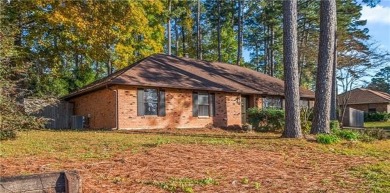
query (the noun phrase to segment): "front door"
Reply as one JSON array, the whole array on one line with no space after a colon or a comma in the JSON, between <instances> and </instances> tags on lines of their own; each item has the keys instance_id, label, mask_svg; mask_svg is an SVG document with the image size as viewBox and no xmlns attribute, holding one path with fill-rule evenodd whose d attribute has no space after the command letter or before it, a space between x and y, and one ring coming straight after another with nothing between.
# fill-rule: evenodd
<instances>
[{"instance_id":1,"label":"front door","mask_svg":"<svg viewBox=\"0 0 390 193\"><path fill-rule=\"evenodd\" d=\"M247 111L249 107L249 97L247 96L242 96L241 99L241 110L242 120L242 124L246 124L247 122L248 117L247 115Z\"/></svg>"}]
</instances>

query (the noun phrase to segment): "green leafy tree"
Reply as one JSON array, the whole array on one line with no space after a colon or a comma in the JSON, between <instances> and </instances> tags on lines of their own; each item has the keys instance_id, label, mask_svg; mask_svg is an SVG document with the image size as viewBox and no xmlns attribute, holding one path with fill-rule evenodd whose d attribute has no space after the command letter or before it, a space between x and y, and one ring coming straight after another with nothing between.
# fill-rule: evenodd
<instances>
[{"instance_id":1,"label":"green leafy tree","mask_svg":"<svg viewBox=\"0 0 390 193\"><path fill-rule=\"evenodd\" d=\"M162 52L164 41L164 33L163 18L164 6L162 1L68 1L62 2L51 0L47 1L10 1L5 4L6 16L6 22L15 24L18 33L15 40L19 47L24 50L26 57L20 59L31 63L29 76L30 88L38 95L52 94L57 95L62 95L87 84L96 79L109 74L151 54Z\"/></svg>"},{"instance_id":2,"label":"green leafy tree","mask_svg":"<svg viewBox=\"0 0 390 193\"><path fill-rule=\"evenodd\" d=\"M390 94L390 67L385 67L381 69L380 69L378 73L376 73L375 77L371 79L371 83L367 86L367 88L379 91L385 92Z\"/></svg>"},{"instance_id":3,"label":"green leafy tree","mask_svg":"<svg viewBox=\"0 0 390 193\"><path fill-rule=\"evenodd\" d=\"M8 11L7 8L12 4L6 1L0 1L0 81L0 140L2 140L16 137L15 130L22 129L35 129L43 127L39 119L29 116L25 113L21 105L21 99L29 93L25 86L27 71L29 63L23 61L24 57L23 49L21 49L21 43L19 39L21 34L19 30L21 26L15 25L21 23L13 23L9 22L10 17L17 16Z\"/></svg>"},{"instance_id":4,"label":"green leafy tree","mask_svg":"<svg viewBox=\"0 0 390 193\"><path fill-rule=\"evenodd\" d=\"M218 52L220 52L222 62L235 63L237 59L237 50L238 48L236 32L233 27L234 23L234 11L235 5L233 1L204 1L205 13L205 18L207 25L204 26L205 31L209 31L209 34L204 35L203 39L204 55L204 59L214 61L218 61ZM218 51L218 36L220 39L220 51ZM220 33L218 33L218 19L220 23ZM218 13L218 6L220 6L220 10Z\"/></svg>"}]
</instances>

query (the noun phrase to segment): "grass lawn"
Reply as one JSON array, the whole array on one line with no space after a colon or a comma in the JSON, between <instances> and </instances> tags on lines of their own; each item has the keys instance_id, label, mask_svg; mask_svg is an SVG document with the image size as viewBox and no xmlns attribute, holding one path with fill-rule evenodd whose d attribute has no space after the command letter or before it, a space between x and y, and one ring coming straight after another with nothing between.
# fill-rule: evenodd
<instances>
[{"instance_id":1,"label":"grass lawn","mask_svg":"<svg viewBox=\"0 0 390 193\"><path fill-rule=\"evenodd\" d=\"M220 130L213 131L207 130L196 131L192 130L171 131L167 133L124 133L104 131L31 131L19 132L17 140L2 141L0 145L0 168L1 176L47 172L63 170L80 170L84 192L374 192L390 192L390 140L367 143L346 141L332 145L321 145L309 140L303 140L280 139L278 134L266 133L231 133Z\"/></svg>"},{"instance_id":2,"label":"grass lawn","mask_svg":"<svg viewBox=\"0 0 390 193\"><path fill-rule=\"evenodd\" d=\"M364 127L371 128L383 128L387 130L390 130L390 121L386 121L388 122L366 122L364 123Z\"/></svg>"}]
</instances>

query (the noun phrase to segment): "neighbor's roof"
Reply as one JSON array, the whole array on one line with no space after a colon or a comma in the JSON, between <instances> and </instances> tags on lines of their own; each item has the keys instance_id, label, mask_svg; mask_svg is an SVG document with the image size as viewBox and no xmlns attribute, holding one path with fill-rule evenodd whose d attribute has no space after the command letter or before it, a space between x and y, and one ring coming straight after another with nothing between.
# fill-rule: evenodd
<instances>
[{"instance_id":1,"label":"neighbor's roof","mask_svg":"<svg viewBox=\"0 0 390 193\"><path fill-rule=\"evenodd\" d=\"M361 88L357 88L357 89L352 90L339 95L338 94L339 104L342 104L342 98L347 97L349 97L347 104L363 104L382 103L390 103L390 94L383 92L366 89Z\"/></svg>"},{"instance_id":2,"label":"neighbor's roof","mask_svg":"<svg viewBox=\"0 0 390 193\"><path fill-rule=\"evenodd\" d=\"M109 76L84 87L62 98L69 99L97 89L113 85L125 85L151 87L188 89L213 91L234 92L249 94L274 95L279 96L284 96L284 82L281 80L250 69L234 65L217 62L210 62L161 54L155 54L137 62L121 70L114 73ZM314 98L314 93L309 90L301 88L300 93L302 98Z\"/></svg>"}]
</instances>

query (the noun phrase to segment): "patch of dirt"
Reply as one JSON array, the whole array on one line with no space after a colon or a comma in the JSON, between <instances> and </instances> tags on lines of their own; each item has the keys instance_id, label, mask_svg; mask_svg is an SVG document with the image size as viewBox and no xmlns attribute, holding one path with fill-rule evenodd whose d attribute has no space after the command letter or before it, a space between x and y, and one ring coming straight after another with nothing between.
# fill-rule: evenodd
<instances>
[{"instance_id":1,"label":"patch of dirt","mask_svg":"<svg viewBox=\"0 0 390 193\"><path fill-rule=\"evenodd\" d=\"M79 170L82 178L83 192L167 192L155 186L145 184L152 181L168 181L171 177L180 178L202 179L210 176L217 181L218 185L195 186L194 192L360 192L365 190L362 180L352 176L348 169L351 167L370 162L366 158L320 153L310 150L303 150L296 146L286 151L266 151L254 148L233 147L218 145L196 145L166 144L137 153L123 152L110 159L99 161L88 160L84 161L66 160L61 160L53 158L29 157L25 158L1 159L0 168L2 175L9 175L46 172L62 170ZM255 183L261 184L256 189Z\"/></svg>"}]
</instances>

